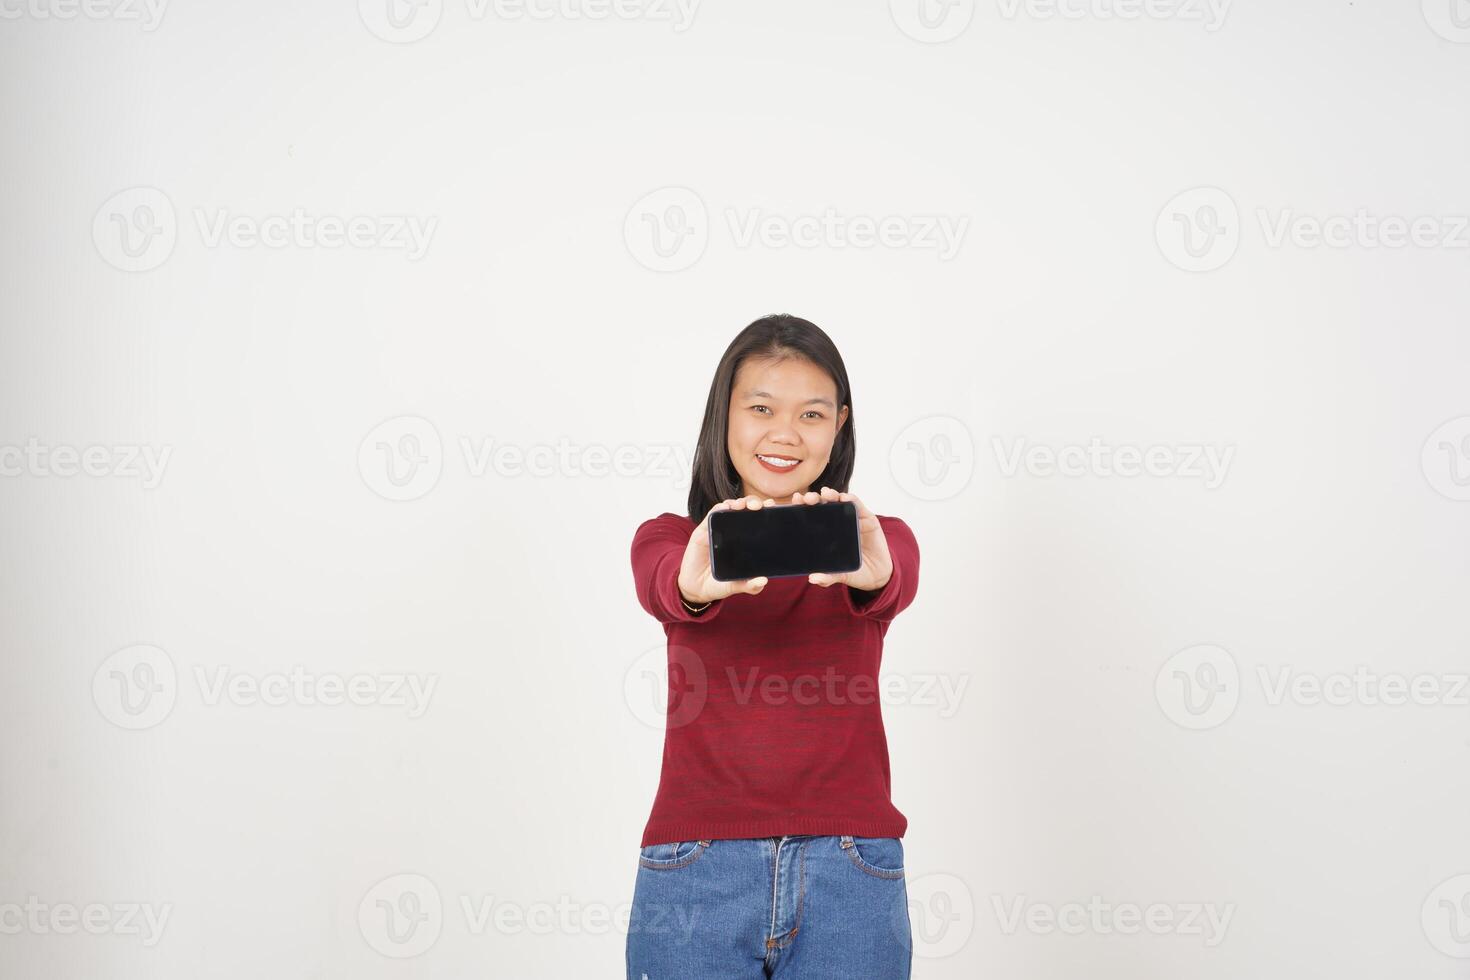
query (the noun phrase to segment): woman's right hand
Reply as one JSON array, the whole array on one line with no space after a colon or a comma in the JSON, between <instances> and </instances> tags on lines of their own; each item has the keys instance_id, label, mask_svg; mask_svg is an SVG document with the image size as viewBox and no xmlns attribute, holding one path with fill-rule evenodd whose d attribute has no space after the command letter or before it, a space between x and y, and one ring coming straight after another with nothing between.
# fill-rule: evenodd
<instances>
[{"instance_id":1,"label":"woman's right hand","mask_svg":"<svg viewBox=\"0 0 1470 980\"><path fill-rule=\"evenodd\" d=\"M680 591L687 602L696 606L737 593L759 594L768 582L768 577L763 576L749 579L729 581L718 581L712 578L708 528L711 514L720 510L758 509L776 503L768 498L764 500L754 495L741 498L728 499L714 505L691 536L682 561L678 584Z\"/></svg>"}]
</instances>

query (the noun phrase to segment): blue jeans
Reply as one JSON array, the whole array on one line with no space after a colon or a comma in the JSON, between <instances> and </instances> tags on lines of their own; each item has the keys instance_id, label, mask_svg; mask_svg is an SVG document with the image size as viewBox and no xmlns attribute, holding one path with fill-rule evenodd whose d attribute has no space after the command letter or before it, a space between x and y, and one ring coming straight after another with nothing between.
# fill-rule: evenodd
<instances>
[{"instance_id":1,"label":"blue jeans","mask_svg":"<svg viewBox=\"0 0 1470 980\"><path fill-rule=\"evenodd\" d=\"M852 836L792 835L778 838L717 839L656 844L641 847L626 947L627 980L908 980L913 956L901 839Z\"/></svg>"}]
</instances>

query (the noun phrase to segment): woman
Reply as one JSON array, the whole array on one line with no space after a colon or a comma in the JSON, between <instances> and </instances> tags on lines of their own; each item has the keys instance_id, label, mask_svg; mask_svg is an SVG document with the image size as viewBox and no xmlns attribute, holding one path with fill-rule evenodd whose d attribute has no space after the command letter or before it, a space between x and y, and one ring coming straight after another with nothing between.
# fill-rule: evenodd
<instances>
[{"instance_id":1,"label":"woman","mask_svg":"<svg viewBox=\"0 0 1470 980\"><path fill-rule=\"evenodd\" d=\"M694 461L687 515L664 513L637 528L631 555L638 600L664 627L668 639L669 695L660 785L642 839L626 952L628 980L736 980L742 978L905 980L910 976L911 942L901 840L908 821L891 803L889 765L877 686L883 639L892 619L912 602L918 586L919 550L910 528L896 517L877 516L847 490L856 454L851 398L843 360L828 336L807 320L781 314L756 320L733 340L715 371ZM712 579L706 522L712 510L807 505L852 500L860 519L861 567L855 572L722 582Z\"/></svg>"}]
</instances>

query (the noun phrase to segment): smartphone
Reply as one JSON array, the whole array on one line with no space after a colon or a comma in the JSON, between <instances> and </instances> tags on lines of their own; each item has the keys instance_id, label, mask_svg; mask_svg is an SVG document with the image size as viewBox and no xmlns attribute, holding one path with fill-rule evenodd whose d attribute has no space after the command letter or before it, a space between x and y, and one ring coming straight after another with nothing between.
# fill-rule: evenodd
<instances>
[{"instance_id":1,"label":"smartphone","mask_svg":"<svg viewBox=\"0 0 1470 980\"><path fill-rule=\"evenodd\" d=\"M721 510L710 513L708 525L712 577L718 581L735 581L763 576L774 578L809 574L813 572L840 573L856 571L861 567L858 514L852 501L830 501L817 504L766 505L758 510Z\"/></svg>"}]
</instances>

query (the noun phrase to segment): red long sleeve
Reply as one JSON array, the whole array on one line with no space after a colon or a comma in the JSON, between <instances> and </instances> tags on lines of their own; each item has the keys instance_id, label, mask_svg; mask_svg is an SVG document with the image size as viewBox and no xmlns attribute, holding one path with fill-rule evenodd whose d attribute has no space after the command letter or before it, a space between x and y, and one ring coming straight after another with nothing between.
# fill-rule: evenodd
<instances>
[{"instance_id":1,"label":"red long sleeve","mask_svg":"<svg viewBox=\"0 0 1470 980\"><path fill-rule=\"evenodd\" d=\"M707 838L760 837L799 833L902 837L908 821L890 800L890 770L878 686L884 637L893 619L914 601L919 581L919 548L910 528L897 517L878 516L894 566L887 584L872 594L841 585L817 587L801 576L771 579L760 595L732 594L696 616L682 607L677 582L682 557L696 525L684 515L665 513L638 526L632 546L632 567L638 601L663 627L668 640L669 676L665 739L659 787L640 845Z\"/></svg>"},{"instance_id":2,"label":"red long sleeve","mask_svg":"<svg viewBox=\"0 0 1470 980\"><path fill-rule=\"evenodd\" d=\"M852 612L883 622L890 622L914 600L918 585L919 552L917 543L910 528L899 518L879 517L880 524L883 528L893 565L892 574L887 584L873 596L860 601L858 590L844 588Z\"/></svg>"},{"instance_id":3,"label":"red long sleeve","mask_svg":"<svg viewBox=\"0 0 1470 980\"><path fill-rule=\"evenodd\" d=\"M642 607L661 623L684 622L706 622L715 618L724 606L719 601L696 616L684 608L677 582L683 557L696 525L686 518L667 513L642 523L636 532L632 547L632 562L638 598Z\"/></svg>"}]
</instances>

